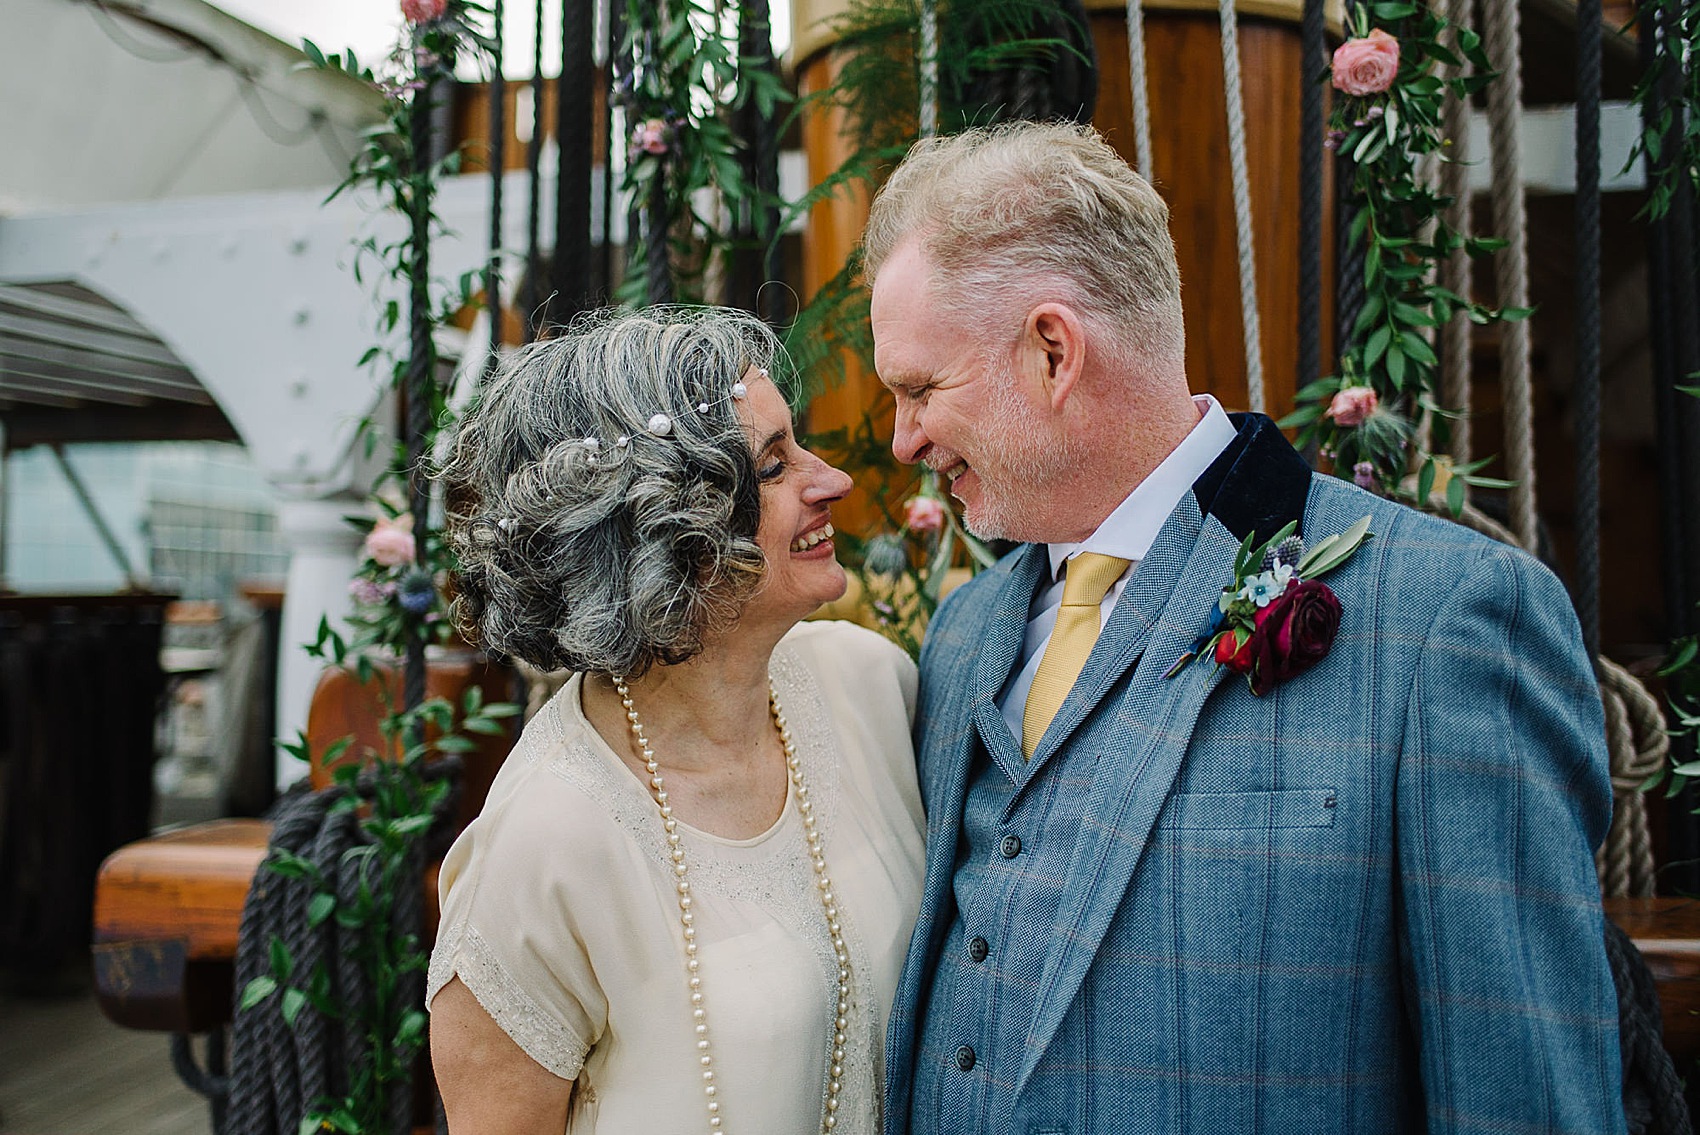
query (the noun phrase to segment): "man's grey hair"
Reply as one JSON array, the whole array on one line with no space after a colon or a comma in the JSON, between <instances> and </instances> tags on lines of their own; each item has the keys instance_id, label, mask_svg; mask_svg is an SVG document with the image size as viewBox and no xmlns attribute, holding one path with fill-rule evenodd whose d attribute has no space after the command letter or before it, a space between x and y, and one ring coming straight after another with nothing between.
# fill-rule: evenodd
<instances>
[{"instance_id":1,"label":"man's grey hair","mask_svg":"<svg viewBox=\"0 0 1700 1135\"><path fill-rule=\"evenodd\" d=\"M1111 339L1127 362L1179 365L1185 354L1178 268L1164 200L1091 127L1069 123L1022 123L970 130L917 142L873 200L863 243L863 279L871 288L888 259L907 238L916 237L935 274L930 293L941 313L960 320L993 349L1011 343L1020 330L1008 324L1044 301L1065 302Z\"/></svg>"},{"instance_id":2,"label":"man's grey hair","mask_svg":"<svg viewBox=\"0 0 1700 1135\"><path fill-rule=\"evenodd\" d=\"M447 460L437 475L445 487L448 542L458 562L455 616L464 634L488 649L547 670L568 669L636 677L653 665L682 662L702 650L706 636L730 626L761 578L766 563L756 540L760 519L760 489L750 439L732 391L751 368L770 368L779 347L768 326L741 311L652 307L635 313L601 312L579 318L561 336L524 347L505 360L458 425Z\"/></svg>"}]
</instances>

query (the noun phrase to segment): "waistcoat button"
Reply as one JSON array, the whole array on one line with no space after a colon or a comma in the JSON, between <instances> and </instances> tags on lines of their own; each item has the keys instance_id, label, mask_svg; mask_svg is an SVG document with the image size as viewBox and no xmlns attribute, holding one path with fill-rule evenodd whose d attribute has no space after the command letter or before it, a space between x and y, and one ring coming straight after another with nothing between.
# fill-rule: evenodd
<instances>
[{"instance_id":1,"label":"waistcoat button","mask_svg":"<svg viewBox=\"0 0 1700 1135\"><path fill-rule=\"evenodd\" d=\"M976 1064L976 1054L971 1047L964 1045L957 1050L956 1057L956 1062L959 1069L964 1072L971 1071Z\"/></svg>"},{"instance_id":2,"label":"waistcoat button","mask_svg":"<svg viewBox=\"0 0 1700 1135\"><path fill-rule=\"evenodd\" d=\"M1022 842L1018 836L1012 834L1004 836L1000 848L1001 854L1008 859L1012 859L1019 855L1022 849Z\"/></svg>"},{"instance_id":3,"label":"waistcoat button","mask_svg":"<svg viewBox=\"0 0 1700 1135\"><path fill-rule=\"evenodd\" d=\"M975 935L968 943L968 957L975 963L983 962L989 954L989 945L986 939Z\"/></svg>"}]
</instances>

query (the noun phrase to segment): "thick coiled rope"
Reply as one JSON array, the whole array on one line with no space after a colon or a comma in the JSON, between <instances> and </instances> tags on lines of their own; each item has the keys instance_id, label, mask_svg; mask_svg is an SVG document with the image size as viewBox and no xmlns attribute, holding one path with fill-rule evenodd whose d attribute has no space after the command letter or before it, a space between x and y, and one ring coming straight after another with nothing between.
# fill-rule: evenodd
<instances>
[{"instance_id":1,"label":"thick coiled rope","mask_svg":"<svg viewBox=\"0 0 1700 1135\"><path fill-rule=\"evenodd\" d=\"M1451 423L1449 453L1459 465L1470 461L1470 395L1472 322L1459 310L1442 330L1440 401L1444 408L1460 413ZM1440 191L1453 200L1443 214L1443 222L1456 234L1467 238L1472 228L1468 179L1470 107L1467 99L1451 98L1444 102L1442 127L1447 157L1440 167ZM1470 296L1470 258L1462 246L1451 253L1439 266L1439 285L1462 297ZM1457 29L1468 28L1473 6L1470 0L1446 0L1445 18ZM1459 53L1460 65L1445 72L1449 78L1466 77L1471 71L1469 60Z\"/></svg>"},{"instance_id":2,"label":"thick coiled rope","mask_svg":"<svg viewBox=\"0 0 1700 1135\"><path fill-rule=\"evenodd\" d=\"M339 1101L350 1091L349 1070L369 1060L367 1036L343 1023L365 1013L374 995L361 963L357 928L344 927L335 916L310 927L307 910L317 889L312 881L281 876L263 864L257 871L243 908L235 966L236 1011L233 1018L225 1131L239 1135L294 1135L305 1113L326 1101ZM341 786L313 792L303 782L274 805L270 847L284 849L312 863L342 910L356 909L362 887L374 886L375 858L354 853L370 844L356 811L331 807L349 793ZM423 926L423 878L426 861L441 856L451 835L458 793L452 790L440 804L430 837L413 845L409 861L403 865L392 911L393 933L419 935ZM342 1018L324 1017L309 1005L298 1014L293 1029L284 1021L276 994L244 1012L240 1007L242 993L254 979L272 975L272 941L281 942L291 956L291 986L306 987L322 968L327 996L344 1009ZM392 1085L388 1101L388 1135L406 1135L411 1129L413 1095L406 1084ZM401 976L395 993L401 1004L423 1005L424 975L417 971ZM460 761L446 758L429 765L426 776L458 778ZM367 777L356 790L364 797L370 790Z\"/></svg>"},{"instance_id":3,"label":"thick coiled rope","mask_svg":"<svg viewBox=\"0 0 1700 1135\"><path fill-rule=\"evenodd\" d=\"M1603 656L1597 659L1597 670L1604 710L1611 768L1614 807L1610 831L1596 858L1603 896L1651 896L1654 892L1655 864L1642 785L1665 765L1671 746L1659 702L1633 674Z\"/></svg>"},{"instance_id":4,"label":"thick coiled rope","mask_svg":"<svg viewBox=\"0 0 1700 1135\"><path fill-rule=\"evenodd\" d=\"M1610 919L1604 920L1606 954L1615 982L1618 1006L1623 1101L1628 1135L1692 1135L1692 1125L1684 1097L1683 1084L1662 1041L1662 1018L1654 979L1629 936Z\"/></svg>"},{"instance_id":5,"label":"thick coiled rope","mask_svg":"<svg viewBox=\"0 0 1700 1135\"><path fill-rule=\"evenodd\" d=\"M1139 173L1149 180L1155 180L1152 151L1149 95L1143 14L1143 0L1128 0L1126 17L1129 48L1131 103L1135 140L1135 155Z\"/></svg>"}]
</instances>

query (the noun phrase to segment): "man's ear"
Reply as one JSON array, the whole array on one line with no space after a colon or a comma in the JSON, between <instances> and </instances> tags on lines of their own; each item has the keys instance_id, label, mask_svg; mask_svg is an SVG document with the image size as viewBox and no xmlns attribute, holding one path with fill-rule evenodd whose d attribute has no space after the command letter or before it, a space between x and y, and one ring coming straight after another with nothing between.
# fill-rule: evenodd
<instances>
[{"instance_id":1,"label":"man's ear","mask_svg":"<svg viewBox=\"0 0 1700 1135\"><path fill-rule=\"evenodd\" d=\"M1029 312L1024 329L1024 346L1031 364L1054 411L1059 411L1076 390L1086 362L1086 339L1083 324L1078 314L1066 304L1049 302L1037 306Z\"/></svg>"}]
</instances>

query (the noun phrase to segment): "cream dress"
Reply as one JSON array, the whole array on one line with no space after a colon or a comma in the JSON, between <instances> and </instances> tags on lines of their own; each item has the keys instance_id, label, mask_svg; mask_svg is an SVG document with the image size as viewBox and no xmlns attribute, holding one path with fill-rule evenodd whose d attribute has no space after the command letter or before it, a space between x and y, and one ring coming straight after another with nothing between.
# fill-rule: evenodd
<instances>
[{"instance_id":1,"label":"cream dress","mask_svg":"<svg viewBox=\"0 0 1700 1135\"><path fill-rule=\"evenodd\" d=\"M545 1069L577 1083L568 1131L574 1135L671 1135L708 1130L676 894L660 816L648 790L589 725L582 712L581 679L575 675L531 722L495 780L483 811L456 842L440 870L441 924L430 967L427 1000L457 975L506 1033ZM923 822L910 737L916 692L916 670L904 652L872 632L847 623L801 623L776 648L770 670L814 803L853 968L851 1011L836 1134L878 1135L885 1025L919 901ZM682 825L724 1130L731 1135L808 1135L821 1131L837 971L794 797L771 830L749 840L723 839Z\"/></svg>"}]
</instances>

